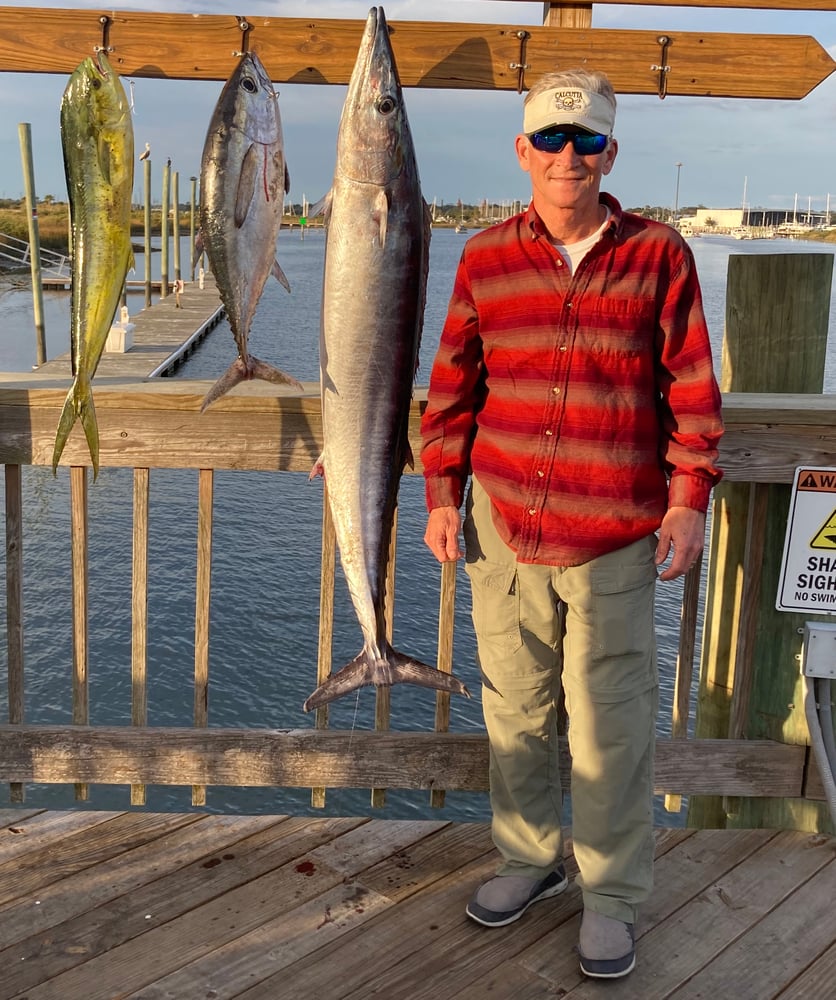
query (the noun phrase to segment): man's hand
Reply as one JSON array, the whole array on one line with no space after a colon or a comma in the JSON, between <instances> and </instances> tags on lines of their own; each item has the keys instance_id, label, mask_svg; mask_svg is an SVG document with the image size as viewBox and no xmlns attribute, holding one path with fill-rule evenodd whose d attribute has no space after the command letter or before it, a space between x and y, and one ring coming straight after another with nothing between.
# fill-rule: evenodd
<instances>
[{"instance_id":1,"label":"man's hand","mask_svg":"<svg viewBox=\"0 0 836 1000\"><path fill-rule=\"evenodd\" d=\"M667 581L675 579L685 574L693 566L703 549L705 536L705 514L694 509L682 506L673 506L667 511L659 529L655 560L657 567L667 559L673 546L673 553L670 564L659 576L660 580Z\"/></svg>"},{"instance_id":2,"label":"man's hand","mask_svg":"<svg viewBox=\"0 0 836 1000\"><path fill-rule=\"evenodd\" d=\"M438 561L442 563L459 559L463 556L459 541L459 534L461 530L462 521L459 509L453 506L443 506L430 510L424 541Z\"/></svg>"}]
</instances>

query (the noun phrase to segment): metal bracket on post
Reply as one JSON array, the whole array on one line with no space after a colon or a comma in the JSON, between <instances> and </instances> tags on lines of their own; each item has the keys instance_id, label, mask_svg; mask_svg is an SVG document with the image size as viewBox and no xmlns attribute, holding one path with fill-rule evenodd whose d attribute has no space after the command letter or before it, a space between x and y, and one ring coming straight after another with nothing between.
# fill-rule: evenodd
<instances>
[{"instance_id":1,"label":"metal bracket on post","mask_svg":"<svg viewBox=\"0 0 836 1000\"><path fill-rule=\"evenodd\" d=\"M112 19L106 15L101 15L99 21L102 26L102 40L101 45L94 46L94 52L112 52L113 48L109 43L109 35L110 27L112 23Z\"/></svg>"},{"instance_id":2,"label":"metal bracket on post","mask_svg":"<svg viewBox=\"0 0 836 1000\"><path fill-rule=\"evenodd\" d=\"M661 48L660 63L651 65L650 70L659 74L658 89L658 95L660 99L664 99L667 93L667 76L671 68L667 61L667 57L668 49L673 40L667 35L661 35L657 37L657 41Z\"/></svg>"},{"instance_id":3,"label":"metal bracket on post","mask_svg":"<svg viewBox=\"0 0 836 1000\"><path fill-rule=\"evenodd\" d=\"M509 63L509 69L518 71L517 93L522 93L524 88L524 80L525 70L531 67L525 61L525 53L527 41L530 37L530 33L524 30L518 30L515 34L520 41L519 61Z\"/></svg>"},{"instance_id":4,"label":"metal bracket on post","mask_svg":"<svg viewBox=\"0 0 836 1000\"><path fill-rule=\"evenodd\" d=\"M253 26L243 17L235 15L237 16L238 26L242 33L242 48L238 51L233 51L233 55L237 57L243 57L248 51L249 46L248 33Z\"/></svg>"}]
</instances>

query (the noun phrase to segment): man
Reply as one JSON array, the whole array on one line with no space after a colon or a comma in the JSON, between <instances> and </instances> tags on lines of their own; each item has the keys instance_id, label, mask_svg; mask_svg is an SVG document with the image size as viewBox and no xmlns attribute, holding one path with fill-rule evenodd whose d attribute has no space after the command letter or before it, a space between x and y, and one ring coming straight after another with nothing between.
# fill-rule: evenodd
<instances>
[{"instance_id":1,"label":"man","mask_svg":"<svg viewBox=\"0 0 836 1000\"><path fill-rule=\"evenodd\" d=\"M523 132L514 143L521 168L531 176L532 198L528 210L467 240L432 373L422 428L428 519L425 542L440 561L460 559L461 504L470 474L464 534L490 749L490 790L493 838L503 860L497 874L478 888L467 907L469 917L491 928L512 923L533 903L565 890L556 707L562 687L568 713L572 771L572 834L584 906L579 945L581 968L586 975L609 978L626 975L634 967L636 911L651 891L653 856L653 753L658 694L653 608L657 568L670 559L658 578L671 581L688 571L702 551L709 494L722 475L715 464L722 429L720 403L694 262L687 244L672 228L623 212L615 198L598 190L616 160L615 95L603 74L574 71L541 77L526 95Z\"/></svg>"}]
</instances>

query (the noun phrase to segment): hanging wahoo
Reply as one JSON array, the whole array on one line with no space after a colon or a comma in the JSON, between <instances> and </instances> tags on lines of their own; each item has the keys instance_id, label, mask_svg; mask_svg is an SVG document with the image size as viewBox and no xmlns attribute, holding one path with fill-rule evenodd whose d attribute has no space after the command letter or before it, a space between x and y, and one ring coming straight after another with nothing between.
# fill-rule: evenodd
<instances>
[{"instance_id":1,"label":"hanging wahoo","mask_svg":"<svg viewBox=\"0 0 836 1000\"><path fill-rule=\"evenodd\" d=\"M267 280L271 273L290 291L289 283L274 256L285 196L289 189L289 175L285 160L278 100L265 69L255 52L246 52L225 84L208 127L201 162L200 230L199 248L205 250L223 302L238 351L238 357L207 393L202 410L242 380L257 378L302 389L301 384L291 376L248 353L248 337L255 312Z\"/></svg>"},{"instance_id":2,"label":"hanging wahoo","mask_svg":"<svg viewBox=\"0 0 836 1000\"><path fill-rule=\"evenodd\" d=\"M91 384L122 294L126 274L133 263L130 235L130 220L133 179L134 145L130 108L122 83L111 67L102 49L95 56L84 59L72 74L63 95L60 111L61 138L69 201L72 265L71 304L71 357L73 381L62 410L53 451L53 471L57 466L74 423L80 418L91 456L95 479L99 465L99 437Z\"/></svg>"},{"instance_id":3,"label":"hanging wahoo","mask_svg":"<svg viewBox=\"0 0 836 1000\"><path fill-rule=\"evenodd\" d=\"M327 223L320 354L324 450L313 471L324 475L345 577L364 638L363 651L316 689L304 704L305 711L321 706L363 685L384 686L402 682L468 695L460 680L394 649L387 640L384 610L385 579L399 483L406 462L413 463L407 433L425 303L430 231L429 209L422 197L413 145L383 9L374 6L369 14L340 121L333 186L321 204Z\"/></svg>"}]
</instances>

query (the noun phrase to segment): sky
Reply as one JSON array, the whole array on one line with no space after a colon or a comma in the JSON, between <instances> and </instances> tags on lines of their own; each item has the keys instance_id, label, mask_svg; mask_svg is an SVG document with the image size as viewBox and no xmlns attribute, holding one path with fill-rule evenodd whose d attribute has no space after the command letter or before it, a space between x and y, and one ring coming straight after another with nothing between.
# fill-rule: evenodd
<instances>
[{"instance_id":1,"label":"sky","mask_svg":"<svg viewBox=\"0 0 836 1000\"><path fill-rule=\"evenodd\" d=\"M799 101L619 95L615 134L619 141L618 161L603 185L627 207L701 205L712 209L737 207L812 210L836 209L836 73ZM529 200L529 179L518 166L512 143L521 126L522 96L512 92L407 89L406 98L425 200L439 203ZM23 121L31 125L36 196L67 200L57 114L67 77L57 74L0 74L0 198L20 198L24 193L18 126ZM206 129L222 86L221 82L136 79L133 86L135 139L138 152L150 141L155 168L151 199L158 198L163 156L170 156L179 175L180 202L188 201L190 175L198 174ZM811 35L836 59L836 12L742 10L594 4L592 28ZM277 84L293 202L316 201L329 189L333 172L337 127L346 87ZM213 14L365 19L371 4L363 0L248 0L238 8L206 0L136 0L113 9ZM383 4L388 20L436 20L517 25L542 25L542 0L518 3L495 0L390 0ZM39 0L9 6L104 9L102 1L74 3ZM135 200L141 200L139 169Z\"/></svg>"}]
</instances>

